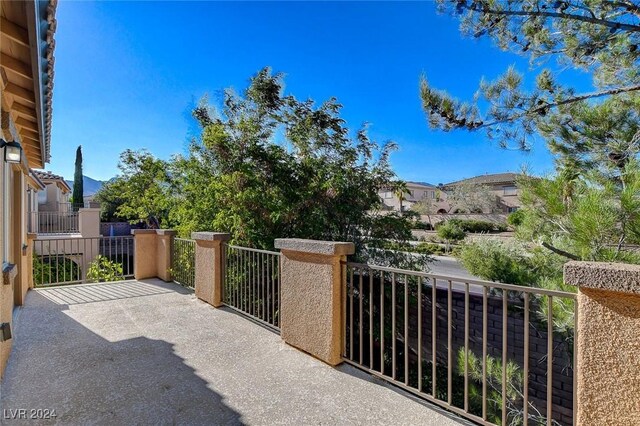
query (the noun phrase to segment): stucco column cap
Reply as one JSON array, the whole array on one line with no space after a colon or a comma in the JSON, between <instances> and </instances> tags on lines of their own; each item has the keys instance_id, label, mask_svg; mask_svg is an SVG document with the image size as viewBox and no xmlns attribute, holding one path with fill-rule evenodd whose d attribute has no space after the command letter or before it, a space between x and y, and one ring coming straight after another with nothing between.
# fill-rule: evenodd
<instances>
[{"instance_id":1,"label":"stucco column cap","mask_svg":"<svg viewBox=\"0 0 640 426\"><path fill-rule=\"evenodd\" d=\"M177 231L176 230L166 229L158 229L156 230L155 230L157 235L160 235L173 236L177 235Z\"/></svg>"},{"instance_id":2,"label":"stucco column cap","mask_svg":"<svg viewBox=\"0 0 640 426\"><path fill-rule=\"evenodd\" d=\"M38 234L37 233L33 233L29 232L27 234L27 239L29 240L33 240L37 238Z\"/></svg>"},{"instance_id":3,"label":"stucco column cap","mask_svg":"<svg viewBox=\"0 0 640 426\"><path fill-rule=\"evenodd\" d=\"M191 238L195 240L212 241L228 241L231 237L231 233L215 232L192 232Z\"/></svg>"},{"instance_id":4,"label":"stucco column cap","mask_svg":"<svg viewBox=\"0 0 640 426\"><path fill-rule=\"evenodd\" d=\"M82 207L78 210L79 212L86 211L90 211L88 212L95 211L99 211L102 209L93 207L89 208Z\"/></svg>"},{"instance_id":5,"label":"stucco column cap","mask_svg":"<svg viewBox=\"0 0 640 426\"><path fill-rule=\"evenodd\" d=\"M131 232L132 235L151 234L156 234L156 230L154 229L135 229L131 230Z\"/></svg>"},{"instance_id":6,"label":"stucco column cap","mask_svg":"<svg viewBox=\"0 0 640 426\"><path fill-rule=\"evenodd\" d=\"M279 238L275 240L275 248L283 250L287 250L299 252L326 255L349 255L355 253L355 245L350 242L337 242L303 239L289 238Z\"/></svg>"},{"instance_id":7,"label":"stucco column cap","mask_svg":"<svg viewBox=\"0 0 640 426\"><path fill-rule=\"evenodd\" d=\"M640 295L640 265L606 262L593 262L571 261L564 264L564 280L566 284L573 285L582 288L589 288L635 294Z\"/></svg>"}]
</instances>

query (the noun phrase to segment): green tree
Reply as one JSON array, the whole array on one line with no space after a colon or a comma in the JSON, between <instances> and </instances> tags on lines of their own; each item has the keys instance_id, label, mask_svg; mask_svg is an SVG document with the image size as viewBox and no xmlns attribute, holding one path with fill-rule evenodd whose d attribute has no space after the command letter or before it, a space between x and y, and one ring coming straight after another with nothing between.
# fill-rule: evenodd
<instances>
[{"instance_id":1,"label":"green tree","mask_svg":"<svg viewBox=\"0 0 640 426\"><path fill-rule=\"evenodd\" d=\"M392 187L398 183L389 163L389 156L395 148L394 142L379 144L369 138L365 127L352 134L340 115L341 105L333 98L317 105L312 99L302 100L284 94L283 76L266 68L254 75L246 89L239 94L229 89L224 91L220 105L213 108L205 97L193 113L201 127L201 134L192 140L187 153L165 162L154 158L149 153L126 151L121 158L121 175L102 189L100 197L107 193L113 200L118 193L124 201L116 210L118 215L150 221L151 217L164 226L176 226L181 235L187 236L194 231L226 231L232 234L234 243L259 248L273 248L275 238L292 237L355 242L359 259L423 268L427 258L384 249L384 239L405 241L411 238L411 222L401 214L381 214L382 202L378 194L379 188Z\"/></svg>"},{"instance_id":2,"label":"green tree","mask_svg":"<svg viewBox=\"0 0 640 426\"><path fill-rule=\"evenodd\" d=\"M121 154L119 165L120 175L105 184L98 193L96 197L100 202L106 202L106 206L118 217L125 218L131 222L145 222L149 228L155 229L170 226L169 214L175 197L171 187L171 177L169 173L169 163L155 157L146 150L135 151L127 150Z\"/></svg>"},{"instance_id":3,"label":"green tree","mask_svg":"<svg viewBox=\"0 0 640 426\"><path fill-rule=\"evenodd\" d=\"M452 186L447 189L447 200L450 206L449 210L461 213L493 213L498 211L498 201L497 197L492 191L490 187L486 185L466 181Z\"/></svg>"},{"instance_id":4,"label":"green tree","mask_svg":"<svg viewBox=\"0 0 640 426\"><path fill-rule=\"evenodd\" d=\"M75 167L73 189L72 193L72 197L73 209L76 210L84 203L84 196L83 181L82 150L80 145L76 151Z\"/></svg>"},{"instance_id":5,"label":"green tree","mask_svg":"<svg viewBox=\"0 0 640 426\"><path fill-rule=\"evenodd\" d=\"M529 0L522 1L468 0L438 0L440 10L460 17L462 33L474 37L489 37L502 49L528 57L532 66L538 68L548 60L554 59L563 68L569 66L591 74L595 91L582 93L558 83L556 75L549 69L541 69L537 77L535 88L528 90L521 74L510 68L499 78L492 82L482 81L474 102L460 102L445 92L433 88L424 77L421 81L421 98L431 126L445 130L458 129L485 130L490 138L497 140L503 147L515 143L520 149L530 149L529 138L543 126L553 121L558 114L574 105L592 106L588 101L617 97L636 100L640 89L639 45L640 41L640 6L630 0L614 1L595 0L569 1ZM572 124L559 119L561 129L571 131Z\"/></svg>"},{"instance_id":6,"label":"green tree","mask_svg":"<svg viewBox=\"0 0 640 426\"><path fill-rule=\"evenodd\" d=\"M441 225L436 227L438 237L442 238L446 243L447 253L450 249L450 244L464 240L466 234L462 228L455 223L456 222L448 221Z\"/></svg>"}]
</instances>

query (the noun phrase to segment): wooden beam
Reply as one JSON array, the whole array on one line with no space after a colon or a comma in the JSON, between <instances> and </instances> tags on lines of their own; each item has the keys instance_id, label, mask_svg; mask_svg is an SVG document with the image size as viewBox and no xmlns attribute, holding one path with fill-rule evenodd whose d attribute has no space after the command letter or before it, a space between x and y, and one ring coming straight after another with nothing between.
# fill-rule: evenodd
<instances>
[{"instance_id":1,"label":"wooden beam","mask_svg":"<svg viewBox=\"0 0 640 426\"><path fill-rule=\"evenodd\" d=\"M36 132L29 130L25 128L22 128L20 132L21 136L33 139L34 140L39 140L39 134Z\"/></svg>"},{"instance_id":2,"label":"wooden beam","mask_svg":"<svg viewBox=\"0 0 640 426\"><path fill-rule=\"evenodd\" d=\"M0 32L5 35L10 39L26 47L29 47L29 38L27 29L24 28L14 23L3 17L0 20Z\"/></svg>"},{"instance_id":3,"label":"wooden beam","mask_svg":"<svg viewBox=\"0 0 640 426\"><path fill-rule=\"evenodd\" d=\"M38 131L37 124L34 122L26 119L22 117L18 117L15 122L16 125L21 127L27 129L37 132Z\"/></svg>"},{"instance_id":4,"label":"wooden beam","mask_svg":"<svg viewBox=\"0 0 640 426\"><path fill-rule=\"evenodd\" d=\"M7 69L12 71L25 78L32 80L32 71L30 65L19 60L9 55L4 53L0 53L0 64Z\"/></svg>"},{"instance_id":5,"label":"wooden beam","mask_svg":"<svg viewBox=\"0 0 640 426\"><path fill-rule=\"evenodd\" d=\"M30 118L34 120L36 120L35 111L33 108L14 102L12 106L11 105L11 109L22 115Z\"/></svg>"},{"instance_id":6,"label":"wooden beam","mask_svg":"<svg viewBox=\"0 0 640 426\"><path fill-rule=\"evenodd\" d=\"M6 86L5 91L10 94L16 97L26 101L32 104L35 104L35 97L34 92L31 91L16 85L16 84L10 82Z\"/></svg>"}]
</instances>

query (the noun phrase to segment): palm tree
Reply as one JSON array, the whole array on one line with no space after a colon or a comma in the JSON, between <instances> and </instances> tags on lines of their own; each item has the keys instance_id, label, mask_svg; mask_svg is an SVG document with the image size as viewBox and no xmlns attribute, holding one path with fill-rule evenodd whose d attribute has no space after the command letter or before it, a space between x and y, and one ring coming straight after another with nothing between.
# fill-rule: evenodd
<instances>
[{"instance_id":1,"label":"palm tree","mask_svg":"<svg viewBox=\"0 0 640 426\"><path fill-rule=\"evenodd\" d=\"M403 211L403 202L405 198L405 195L411 195L411 194L410 190L409 190L406 182L402 181L397 181L394 185L394 194L399 200L399 205L401 214Z\"/></svg>"}]
</instances>

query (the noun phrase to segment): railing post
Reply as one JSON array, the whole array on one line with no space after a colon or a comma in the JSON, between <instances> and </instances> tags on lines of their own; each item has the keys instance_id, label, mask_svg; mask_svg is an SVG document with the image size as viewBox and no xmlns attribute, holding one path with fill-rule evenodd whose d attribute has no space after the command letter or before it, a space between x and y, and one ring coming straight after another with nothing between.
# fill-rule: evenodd
<instances>
[{"instance_id":1,"label":"railing post","mask_svg":"<svg viewBox=\"0 0 640 426\"><path fill-rule=\"evenodd\" d=\"M577 425L621 425L640 424L640 265L588 262L568 262L564 268L564 279L566 283L578 287L576 314L578 315L575 346L577 353L577 393L576 397Z\"/></svg>"},{"instance_id":2,"label":"railing post","mask_svg":"<svg viewBox=\"0 0 640 426\"><path fill-rule=\"evenodd\" d=\"M100 208L80 208L78 214L78 231L84 238L91 237L100 237ZM73 216L70 217L71 222L73 222ZM71 226L71 224L66 224L66 226Z\"/></svg>"},{"instance_id":3,"label":"railing post","mask_svg":"<svg viewBox=\"0 0 640 426\"><path fill-rule=\"evenodd\" d=\"M224 267L225 263L223 245L224 242L230 240L230 234L226 233L208 232L193 232L192 237L195 241L195 293L198 298L210 304L215 307L219 307L223 305L223 299Z\"/></svg>"},{"instance_id":4,"label":"railing post","mask_svg":"<svg viewBox=\"0 0 640 426\"><path fill-rule=\"evenodd\" d=\"M157 250L157 277L167 282L172 281L171 268L172 264L174 241L177 231L173 230L163 229L161 230L156 230L157 240L156 244Z\"/></svg>"},{"instance_id":5,"label":"railing post","mask_svg":"<svg viewBox=\"0 0 640 426\"><path fill-rule=\"evenodd\" d=\"M336 365L342 362L341 353L343 338L343 323L341 262L346 260L346 256L355 252L354 244L346 242L332 242L297 239L275 239L275 247L281 250L281 297L280 301L281 321L281 336L286 343L298 348L331 365Z\"/></svg>"}]
</instances>

